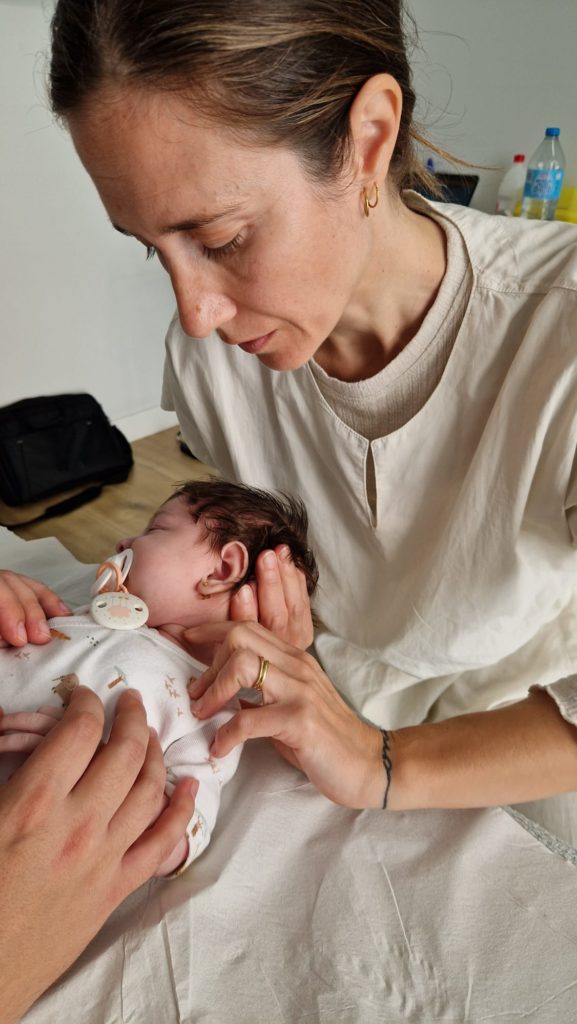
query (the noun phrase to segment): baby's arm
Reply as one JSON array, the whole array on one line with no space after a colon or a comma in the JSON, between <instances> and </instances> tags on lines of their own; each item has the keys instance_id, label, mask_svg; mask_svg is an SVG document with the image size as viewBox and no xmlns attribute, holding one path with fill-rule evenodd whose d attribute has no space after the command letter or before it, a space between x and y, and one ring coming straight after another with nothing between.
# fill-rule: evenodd
<instances>
[{"instance_id":1,"label":"baby's arm","mask_svg":"<svg viewBox=\"0 0 577 1024\"><path fill-rule=\"evenodd\" d=\"M209 720L203 721L192 719L190 731L171 744L164 752L167 775L166 793L170 794L179 779L192 777L198 780L199 788L195 803L195 810L187 829L187 851L178 867L178 874L201 854L207 846L215 825L220 804L222 787L231 779L237 768L242 751L242 746L235 747L226 757L218 759L211 756L209 748L217 729L232 718L238 709L231 704Z\"/></svg>"}]
</instances>

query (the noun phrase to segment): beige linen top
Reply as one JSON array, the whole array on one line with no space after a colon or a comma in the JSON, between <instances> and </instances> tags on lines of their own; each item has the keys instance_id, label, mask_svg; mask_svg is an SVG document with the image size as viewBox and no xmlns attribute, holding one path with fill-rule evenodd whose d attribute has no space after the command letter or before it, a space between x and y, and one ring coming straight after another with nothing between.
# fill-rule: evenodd
<instances>
[{"instance_id":1,"label":"beige linen top","mask_svg":"<svg viewBox=\"0 0 577 1024\"><path fill-rule=\"evenodd\" d=\"M409 202L458 233L467 273L456 272L449 247L449 273L458 291L452 303L444 286L404 359L439 367L434 348L443 349L441 372L413 415L394 430L368 440L334 411L315 365L284 373L269 370L254 357L222 343L215 334L200 342L187 337L175 318L168 334L163 406L175 409L190 449L230 479L300 493L307 506L321 575L317 609L325 627L315 639L317 653L332 681L360 712L373 721L391 727L494 706L521 697L531 685L561 682L551 690L567 719L577 717L577 589L577 476L574 463L577 444L577 236L574 226L498 218L463 208L412 198Z\"/></svg>"}]
</instances>

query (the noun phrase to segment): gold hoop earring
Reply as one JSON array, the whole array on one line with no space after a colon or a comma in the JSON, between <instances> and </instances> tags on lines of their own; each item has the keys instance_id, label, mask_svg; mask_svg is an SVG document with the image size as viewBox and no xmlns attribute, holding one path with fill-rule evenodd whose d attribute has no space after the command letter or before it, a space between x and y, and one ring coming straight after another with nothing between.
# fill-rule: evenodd
<instances>
[{"instance_id":1,"label":"gold hoop earring","mask_svg":"<svg viewBox=\"0 0 577 1024\"><path fill-rule=\"evenodd\" d=\"M374 184L374 200L369 202L369 196L366 188L363 188L363 203L364 213L367 218L370 214L370 210L377 207L379 200L379 188L376 182Z\"/></svg>"},{"instance_id":2,"label":"gold hoop earring","mask_svg":"<svg viewBox=\"0 0 577 1024\"><path fill-rule=\"evenodd\" d=\"M203 578L200 583L201 588L207 588L210 586L209 582L207 578ZM201 593L200 596L201 600L206 600L210 599L212 595L210 594Z\"/></svg>"}]
</instances>

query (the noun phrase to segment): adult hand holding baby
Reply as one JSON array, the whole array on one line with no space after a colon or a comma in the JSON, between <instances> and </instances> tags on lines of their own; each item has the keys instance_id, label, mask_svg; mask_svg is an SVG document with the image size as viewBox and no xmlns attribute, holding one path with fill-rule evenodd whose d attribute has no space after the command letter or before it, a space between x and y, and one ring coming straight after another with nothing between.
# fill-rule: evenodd
<instances>
[{"instance_id":1,"label":"adult hand holding baby","mask_svg":"<svg viewBox=\"0 0 577 1024\"><path fill-rule=\"evenodd\" d=\"M234 621L251 621L258 622L280 639L305 651L312 643L314 634L311 608L305 574L294 565L288 545L281 545L275 549L262 552L256 562L256 581L253 586L246 584L232 597L230 605L230 618Z\"/></svg>"},{"instance_id":2,"label":"adult hand holding baby","mask_svg":"<svg viewBox=\"0 0 577 1024\"><path fill-rule=\"evenodd\" d=\"M148 828L151 806L162 806L166 774L159 742L148 727L142 701L130 690L120 696L109 742L100 748L105 713L100 700L89 689L77 688L63 717L7 784L0 787L0 900L3 910L3 925L0 931L0 980L3 1024L15 1023L35 999L74 961L118 904L153 874L178 843L193 812L195 783L186 780L177 785L169 804L152 827Z\"/></svg>"},{"instance_id":3,"label":"adult hand holding baby","mask_svg":"<svg viewBox=\"0 0 577 1024\"><path fill-rule=\"evenodd\" d=\"M262 658L269 662L262 687L263 707L244 708L218 730L211 751L215 757L223 757L239 743L258 737L270 737L274 745L289 762L303 771L320 792L338 804L355 808L382 807L386 783L385 770L382 763L382 734L378 729L361 720L341 698L315 658L280 639L257 623L214 623L188 630L186 637L195 642L220 644L211 667L189 686L193 712L198 718L206 719L222 707L243 688L253 687L257 678L261 678Z\"/></svg>"}]
</instances>

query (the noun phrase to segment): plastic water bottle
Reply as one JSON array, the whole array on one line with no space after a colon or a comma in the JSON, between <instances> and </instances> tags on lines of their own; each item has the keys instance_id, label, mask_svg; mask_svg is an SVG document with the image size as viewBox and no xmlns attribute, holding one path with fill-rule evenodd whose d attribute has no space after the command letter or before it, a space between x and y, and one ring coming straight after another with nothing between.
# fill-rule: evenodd
<instances>
[{"instance_id":1,"label":"plastic water bottle","mask_svg":"<svg viewBox=\"0 0 577 1024\"><path fill-rule=\"evenodd\" d=\"M544 140L529 161L522 203L521 216L530 219L553 220L560 195L565 169L565 157L559 140L560 128L547 128Z\"/></svg>"},{"instance_id":2,"label":"plastic water bottle","mask_svg":"<svg viewBox=\"0 0 577 1024\"><path fill-rule=\"evenodd\" d=\"M499 184L496 208L497 215L513 216L518 203L522 197L526 177L525 154L515 154L513 163L504 176Z\"/></svg>"}]
</instances>

